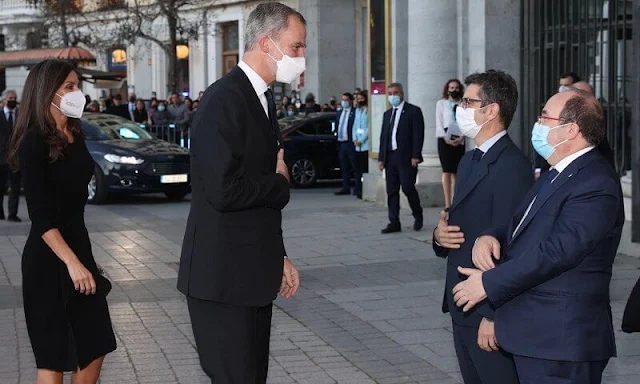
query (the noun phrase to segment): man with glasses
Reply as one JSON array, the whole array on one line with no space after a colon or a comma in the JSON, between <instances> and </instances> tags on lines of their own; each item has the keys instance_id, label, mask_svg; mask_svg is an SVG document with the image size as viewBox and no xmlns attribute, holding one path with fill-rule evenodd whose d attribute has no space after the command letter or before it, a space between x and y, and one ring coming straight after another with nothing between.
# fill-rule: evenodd
<instances>
[{"instance_id":1,"label":"man with glasses","mask_svg":"<svg viewBox=\"0 0 640 384\"><path fill-rule=\"evenodd\" d=\"M473 240L483 231L493 226L506 224L528 190L534 182L529 161L512 141L507 132L517 106L518 94L515 80L505 72L490 70L486 72L471 75L465 79L466 88L462 102L456 111L456 119L462 134L474 140L477 149L466 153L459 164L456 191L451 208L446 212L441 212L440 221L434 232L433 248L438 257L448 258L443 308L443 312L451 312L455 348L464 382L468 384L517 384L518 380L512 356L500 348L494 330L494 308L487 302L467 314L454 304L452 288L463 279L456 268L473 266L472 255Z\"/></svg>"},{"instance_id":2,"label":"man with glasses","mask_svg":"<svg viewBox=\"0 0 640 384\"><path fill-rule=\"evenodd\" d=\"M513 354L520 383L568 384L601 384L603 370L616 351L609 295L612 267L624 223L624 212L621 189L618 177L605 158L595 149L604 136L603 111L597 100L586 92L575 89L557 94L548 100L532 132L532 147L553 166L531 189L509 222L495 225L476 240L472 251L474 265L480 269L460 268L459 272L470 277L453 288L455 304L469 314L485 305L494 306L496 334L502 348ZM497 257L503 261L494 267Z\"/></svg>"}]
</instances>

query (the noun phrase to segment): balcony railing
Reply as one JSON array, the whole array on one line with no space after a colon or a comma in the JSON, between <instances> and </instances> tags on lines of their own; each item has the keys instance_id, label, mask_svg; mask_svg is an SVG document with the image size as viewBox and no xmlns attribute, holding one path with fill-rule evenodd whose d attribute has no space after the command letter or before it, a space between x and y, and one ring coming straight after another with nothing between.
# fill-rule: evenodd
<instances>
[{"instance_id":1,"label":"balcony railing","mask_svg":"<svg viewBox=\"0 0 640 384\"><path fill-rule=\"evenodd\" d=\"M22 13L32 13L36 11L36 6L31 2L24 0L0 0L0 16L4 16L2 14L6 12L9 12L13 14Z\"/></svg>"}]
</instances>

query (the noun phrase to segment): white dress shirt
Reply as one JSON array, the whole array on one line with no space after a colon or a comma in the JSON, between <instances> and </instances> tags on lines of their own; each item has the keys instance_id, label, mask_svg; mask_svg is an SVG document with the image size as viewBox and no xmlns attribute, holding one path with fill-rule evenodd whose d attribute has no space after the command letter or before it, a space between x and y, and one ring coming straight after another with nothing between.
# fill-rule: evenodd
<instances>
[{"instance_id":1,"label":"white dress shirt","mask_svg":"<svg viewBox=\"0 0 640 384\"><path fill-rule=\"evenodd\" d=\"M8 120L10 111L12 114L12 116L14 124L15 126L15 120L16 118L15 113L16 109L11 110L7 107L5 106L3 109L6 121L7 120Z\"/></svg>"},{"instance_id":2,"label":"white dress shirt","mask_svg":"<svg viewBox=\"0 0 640 384\"><path fill-rule=\"evenodd\" d=\"M343 133L342 137L339 137L338 140L342 142L347 141L348 141L348 121L351 108L344 108L346 109L342 109L340 116L339 125L338 127L340 132L340 127L343 127Z\"/></svg>"},{"instance_id":3,"label":"white dress shirt","mask_svg":"<svg viewBox=\"0 0 640 384\"><path fill-rule=\"evenodd\" d=\"M594 146L590 146L566 157L560 161L553 167L550 169L554 169L558 171L558 175L556 175L554 179L549 182L553 183L562 172L574 161L578 158L595 148ZM512 235L512 236L516 234L522 224L529 213L537 197L537 194L532 200L528 207L526 211Z\"/></svg>"},{"instance_id":4,"label":"white dress shirt","mask_svg":"<svg viewBox=\"0 0 640 384\"><path fill-rule=\"evenodd\" d=\"M444 138L446 135L445 128L451 126L455 120L455 115L453 111L453 106L456 104L447 99L440 99L436 105L436 138Z\"/></svg>"},{"instance_id":5,"label":"white dress shirt","mask_svg":"<svg viewBox=\"0 0 640 384\"><path fill-rule=\"evenodd\" d=\"M484 142L483 144L478 147L477 148L483 152L483 156L489 151L491 147L495 145L501 138L507 134L506 130L503 130Z\"/></svg>"},{"instance_id":6,"label":"white dress shirt","mask_svg":"<svg viewBox=\"0 0 640 384\"><path fill-rule=\"evenodd\" d=\"M396 151L398 147L396 138L397 136L397 131L398 125L403 109L405 103L404 99L397 107L395 107L396 111L395 116L392 132L391 142L392 146L392 150ZM393 114L393 108L391 112L392 116Z\"/></svg>"},{"instance_id":7,"label":"white dress shirt","mask_svg":"<svg viewBox=\"0 0 640 384\"><path fill-rule=\"evenodd\" d=\"M264 80L247 64L243 60L238 63L239 68L244 71L251 83L261 103L265 113L267 117L269 116L267 99L265 93L269 87Z\"/></svg>"}]
</instances>

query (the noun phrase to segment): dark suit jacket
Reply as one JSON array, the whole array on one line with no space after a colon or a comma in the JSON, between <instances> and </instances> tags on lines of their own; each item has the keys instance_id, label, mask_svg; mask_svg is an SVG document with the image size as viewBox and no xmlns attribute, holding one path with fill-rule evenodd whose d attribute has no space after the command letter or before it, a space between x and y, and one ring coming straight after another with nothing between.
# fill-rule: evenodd
<instances>
[{"instance_id":1,"label":"dark suit jacket","mask_svg":"<svg viewBox=\"0 0 640 384\"><path fill-rule=\"evenodd\" d=\"M399 152L404 162L410 164L412 158L416 158L423 162L422 150L424 139L424 120L422 112L420 108L405 101L398 125L396 137ZM386 159L388 144L393 126L390 121L393 107L384 113L380 141L380 146L378 160L385 163Z\"/></svg>"},{"instance_id":2,"label":"dark suit jacket","mask_svg":"<svg viewBox=\"0 0 640 384\"><path fill-rule=\"evenodd\" d=\"M614 153L606 137L604 137L600 144L599 144L597 148L600 153L614 169L616 168L615 163L615 158ZM534 167L537 169L541 169L541 173L547 172L550 168L549 163L541 156L535 152L535 158Z\"/></svg>"},{"instance_id":3,"label":"dark suit jacket","mask_svg":"<svg viewBox=\"0 0 640 384\"><path fill-rule=\"evenodd\" d=\"M547 178L541 178L530 191L508 225L486 232L501 240L504 261L494 269L484 273L483 282L489 301L496 307L495 322L497 338L502 348L513 354L542 359L565 361L592 361L608 359L616 354L609 295L613 261L618 247L624 222L624 212L621 188L618 176L598 151L592 150L572 162L543 193L537 195ZM513 232L536 194L536 201L515 236Z\"/></svg>"},{"instance_id":4,"label":"dark suit jacket","mask_svg":"<svg viewBox=\"0 0 640 384\"><path fill-rule=\"evenodd\" d=\"M247 76L238 66L206 89L193 123L191 156L192 202L184 238L178 278L178 289L186 295L199 299L241 306L265 306L275 299L281 283L285 252L281 227L281 211L289 201L289 184L284 176L276 174L277 146L277 135L260 102Z\"/></svg>"},{"instance_id":5,"label":"dark suit jacket","mask_svg":"<svg viewBox=\"0 0 640 384\"><path fill-rule=\"evenodd\" d=\"M438 257L448 257L445 289L443 303L443 312L451 312L452 319L458 324L477 327L483 317L493 320L494 310L490 303L486 302L465 313L454 304L452 291L454 286L463 280L457 270L458 266L473 268L472 256L471 252L476 238L484 230L507 223L534 182L528 159L512 141L507 134L492 146L472 170L472 151L466 153L459 165L456 191L451 209L449 211L449 225L460 226L466 240L460 249L447 249L439 246L433 241L433 248Z\"/></svg>"},{"instance_id":6,"label":"dark suit jacket","mask_svg":"<svg viewBox=\"0 0 640 384\"><path fill-rule=\"evenodd\" d=\"M8 165L8 158L9 144L12 132L12 129L9 128L4 111L4 107L0 107L0 165ZM17 120L17 107L13 111L13 124L14 128Z\"/></svg>"},{"instance_id":7,"label":"dark suit jacket","mask_svg":"<svg viewBox=\"0 0 640 384\"><path fill-rule=\"evenodd\" d=\"M356 108L351 107L350 110L348 119L347 124L348 142L352 142L353 140L353 127L355 120L355 114ZM341 111L337 112L336 123L337 134L338 132L339 134L339 129L340 119L342 115L343 111L342 109Z\"/></svg>"}]
</instances>

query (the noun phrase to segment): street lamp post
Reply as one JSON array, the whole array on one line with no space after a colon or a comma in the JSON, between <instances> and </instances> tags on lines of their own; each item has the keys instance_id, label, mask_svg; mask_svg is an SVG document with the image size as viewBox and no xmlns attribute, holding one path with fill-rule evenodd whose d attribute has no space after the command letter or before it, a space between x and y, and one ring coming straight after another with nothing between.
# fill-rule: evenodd
<instances>
[{"instance_id":1,"label":"street lamp post","mask_svg":"<svg viewBox=\"0 0 640 384\"><path fill-rule=\"evenodd\" d=\"M632 77L633 91L632 104L631 108L632 112L631 137L632 137L631 168L633 173L632 178L632 215L631 242L640 242L640 111L640 11L640 1L634 1L632 4L633 8L632 15L633 20L632 31L632 41L633 47L632 51L633 69Z\"/></svg>"}]
</instances>

